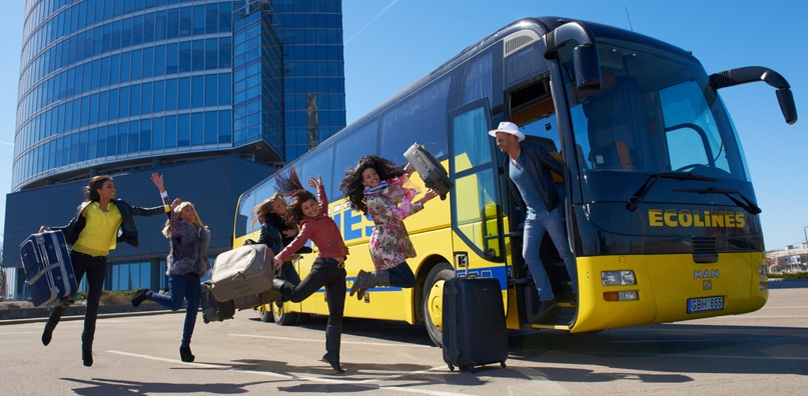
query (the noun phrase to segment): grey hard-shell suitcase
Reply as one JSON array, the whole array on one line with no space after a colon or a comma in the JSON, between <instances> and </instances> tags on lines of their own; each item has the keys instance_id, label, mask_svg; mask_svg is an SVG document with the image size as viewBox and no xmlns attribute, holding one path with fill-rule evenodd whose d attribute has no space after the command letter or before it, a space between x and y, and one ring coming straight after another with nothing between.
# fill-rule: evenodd
<instances>
[{"instance_id":1,"label":"grey hard-shell suitcase","mask_svg":"<svg viewBox=\"0 0 808 396\"><path fill-rule=\"evenodd\" d=\"M446 195L454 186L454 184L449 177L447 172L440 163L426 147L417 143L412 144L403 155L409 161L409 165L413 167L418 173L427 188L433 189L439 192L441 199L445 199Z\"/></svg>"},{"instance_id":2,"label":"grey hard-shell suitcase","mask_svg":"<svg viewBox=\"0 0 808 396\"><path fill-rule=\"evenodd\" d=\"M29 287L32 303L38 307L46 307L58 305L62 301L73 297L77 292L78 288L64 234L59 230L32 234L20 244L20 254L26 276L25 284Z\"/></svg>"},{"instance_id":3,"label":"grey hard-shell suitcase","mask_svg":"<svg viewBox=\"0 0 808 396\"><path fill-rule=\"evenodd\" d=\"M272 262L274 254L265 244L254 244L242 246L232 250L221 253L215 260L210 280L210 289L217 300L221 302L232 300L239 298L263 293L271 289L275 273L275 269Z\"/></svg>"}]
</instances>

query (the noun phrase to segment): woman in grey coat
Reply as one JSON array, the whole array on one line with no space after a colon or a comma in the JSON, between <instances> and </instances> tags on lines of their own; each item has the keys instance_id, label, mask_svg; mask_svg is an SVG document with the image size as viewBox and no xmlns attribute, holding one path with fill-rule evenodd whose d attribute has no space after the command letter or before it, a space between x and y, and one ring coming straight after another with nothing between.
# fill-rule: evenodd
<instances>
[{"instance_id":1,"label":"woman in grey coat","mask_svg":"<svg viewBox=\"0 0 808 396\"><path fill-rule=\"evenodd\" d=\"M210 240L210 232L200 219L193 205L189 202L183 202L178 198L171 203L171 210L168 214L169 218L163 230L163 234L170 240L170 251L167 257L167 270L169 290L169 295L156 293L148 289L138 289L132 299L133 306L137 307L146 299L156 302L174 311L179 310L182 306L183 300L186 300L186 312L181 343L179 350L182 362L193 362L195 357L190 351L190 343L195 324L200 301L200 278L204 276L210 268L207 253ZM160 189L161 193L165 191L162 187L162 177L154 173L153 178ZM163 195L164 202L169 202L167 195Z\"/></svg>"}]
</instances>

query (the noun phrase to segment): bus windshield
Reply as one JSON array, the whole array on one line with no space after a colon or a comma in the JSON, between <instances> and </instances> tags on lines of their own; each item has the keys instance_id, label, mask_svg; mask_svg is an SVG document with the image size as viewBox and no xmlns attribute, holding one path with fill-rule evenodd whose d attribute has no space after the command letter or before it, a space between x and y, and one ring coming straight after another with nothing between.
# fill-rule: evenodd
<instances>
[{"instance_id":1,"label":"bus windshield","mask_svg":"<svg viewBox=\"0 0 808 396\"><path fill-rule=\"evenodd\" d=\"M721 100L709 83L709 79L700 63L689 53L667 46L600 36L597 43L601 67L601 88L595 91L577 90L570 76L574 75L571 45L559 52L575 141L584 202L625 200L649 174L680 173L712 181L749 182L749 175L736 132ZM676 199L661 191L657 197L669 201Z\"/></svg>"}]
</instances>

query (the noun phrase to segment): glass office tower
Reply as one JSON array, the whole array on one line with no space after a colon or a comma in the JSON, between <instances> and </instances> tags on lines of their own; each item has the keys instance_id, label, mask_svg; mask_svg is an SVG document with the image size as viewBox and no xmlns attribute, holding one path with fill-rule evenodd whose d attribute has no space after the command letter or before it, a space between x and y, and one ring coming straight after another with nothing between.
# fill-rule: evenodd
<instances>
[{"instance_id":1,"label":"glass office tower","mask_svg":"<svg viewBox=\"0 0 808 396\"><path fill-rule=\"evenodd\" d=\"M225 0L26 0L11 191L7 199L4 250L4 265L20 266L17 246L41 225L65 225L82 197L77 192L95 174L113 175L121 197L138 206L156 206L155 194L144 181L153 170L165 174L168 190L193 201L212 233L211 257L230 247L234 203L241 192L271 174L278 166L297 157L345 126L345 108L341 0ZM152 238L141 231L141 246L137 249L119 245L110 255L109 290L159 286L167 245L166 239Z\"/></svg>"}]
</instances>

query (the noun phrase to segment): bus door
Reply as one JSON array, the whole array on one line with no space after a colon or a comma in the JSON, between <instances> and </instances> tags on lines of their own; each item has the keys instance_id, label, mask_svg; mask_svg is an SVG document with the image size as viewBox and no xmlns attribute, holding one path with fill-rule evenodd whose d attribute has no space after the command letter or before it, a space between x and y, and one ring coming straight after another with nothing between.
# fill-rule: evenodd
<instances>
[{"instance_id":1,"label":"bus door","mask_svg":"<svg viewBox=\"0 0 808 396\"><path fill-rule=\"evenodd\" d=\"M450 112L450 145L449 168L455 187L451 195L452 223L455 252L455 266L458 276L469 274L498 278L503 292L504 306L507 313L507 292L509 269L506 265L506 257L510 251L508 241L503 236L503 213L498 183L497 165L495 159L493 140L487 133L491 124L488 99L481 99L458 108Z\"/></svg>"},{"instance_id":2,"label":"bus door","mask_svg":"<svg viewBox=\"0 0 808 396\"><path fill-rule=\"evenodd\" d=\"M561 149L563 147L556 117L556 112L550 89L548 75L546 74L534 79L523 83L506 92L507 103L510 111L510 121L516 124L525 135L525 140L521 142L522 146L541 146L563 164ZM526 313L526 321L539 306L538 292L522 255L522 233L525 215L515 201L519 197L511 197L503 173L502 178L502 188L511 209L507 214L511 224L510 231L514 246L513 253L514 283L517 293L520 310ZM570 278L565 266L549 235L545 233L540 249L540 257L551 283L556 300L560 302L572 300L573 296ZM569 323L576 311L569 302L558 305L553 314L546 318L547 324ZM562 175L551 172L559 196L563 213L567 213L570 206L566 181ZM502 164L504 158L501 153L498 157L498 165ZM566 158L576 158L567 154Z\"/></svg>"}]
</instances>

